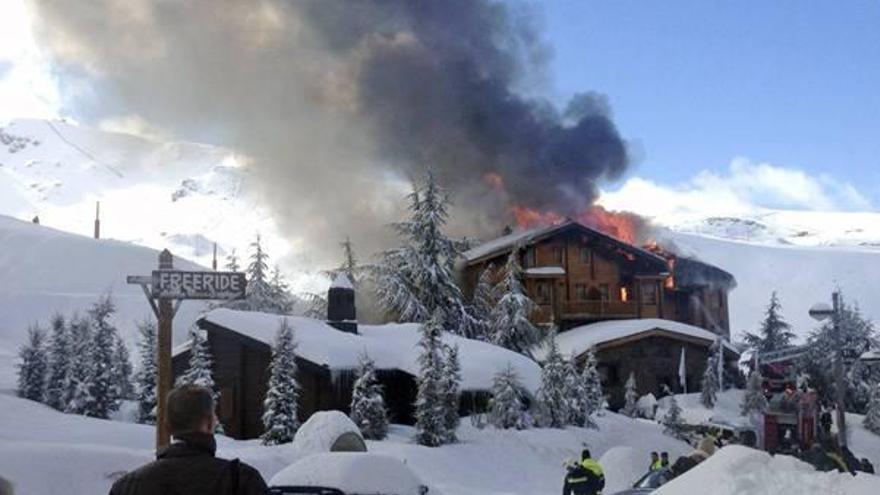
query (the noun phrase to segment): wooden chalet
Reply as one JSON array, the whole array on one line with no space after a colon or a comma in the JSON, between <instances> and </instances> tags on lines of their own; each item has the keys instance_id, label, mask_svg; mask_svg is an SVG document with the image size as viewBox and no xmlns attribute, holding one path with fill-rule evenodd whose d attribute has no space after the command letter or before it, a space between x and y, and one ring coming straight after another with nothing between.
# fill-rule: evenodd
<instances>
[{"instance_id":1,"label":"wooden chalet","mask_svg":"<svg viewBox=\"0 0 880 495\"><path fill-rule=\"evenodd\" d=\"M660 318L694 325L729 337L728 292L737 285L733 276L721 269L691 258L678 257L658 249L652 250L635 246L574 221L569 220L559 224L509 234L466 251L461 273L462 284L466 293L471 293L482 271L489 267L502 268L513 249L518 251L523 272L525 289L540 308L533 316L535 322L544 324L555 323L562 330L585 324L607 320L645 318Z\"/></svg>"}]
</instances>

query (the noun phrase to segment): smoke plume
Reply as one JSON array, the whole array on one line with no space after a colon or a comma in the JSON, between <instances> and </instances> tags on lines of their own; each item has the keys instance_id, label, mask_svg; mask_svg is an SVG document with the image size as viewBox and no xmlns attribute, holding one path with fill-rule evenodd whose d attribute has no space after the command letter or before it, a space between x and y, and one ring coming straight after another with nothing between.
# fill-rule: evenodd
<instances>
[{"instance_id":1,"label":"smoke plume","mask_svg":"<svg viewBox=\"0 0 880 495\"><path fill-rule=\"evenodd\" d=\"M99 0L76 2L32 0L38 36L55 61L69 110L86 122L134 115L180 138L225 145L251 157L255 192L266 198L291 241L335 259L337 242L348 234L364 252L387 244L388 233L381 226L400 217L406 181L430 168L455 192L452 231L472 237L496 232L510 220L511 205L574 215L593 203L599 180L619 178L628 165L627 147L613 123L607 102L600 94L582 93L561 110L533 94L543 78L550 50L543 44L532 8L515 3L474 0L413 1L409 0L253 0L197 0L193 1Z\"/></svg>"}]
</instances>

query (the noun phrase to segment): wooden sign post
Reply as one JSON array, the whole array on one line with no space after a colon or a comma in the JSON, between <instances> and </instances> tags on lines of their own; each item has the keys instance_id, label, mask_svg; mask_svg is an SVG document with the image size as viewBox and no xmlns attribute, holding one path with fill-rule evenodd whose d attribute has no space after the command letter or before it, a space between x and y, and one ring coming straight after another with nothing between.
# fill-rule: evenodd
<instances>
[{"instance_id":1,"label":"wooden sign post","mask_svg":"<svg viewBox=\"0 0 880 495\"><path fill-rule=\"evenodd\" d=\"M172 366L172 321L184 299L218 299L229 300L243 298L245 294L246 282L245 274L238 272L192 271L174 271L173 266L173 255L166 249L159 254L159 269L152 272L151 276L127 276L127 283L141 286L157 319L157 399L156 450L166 446L170 443L170 434L167 421L167 396L172 388L173 375Z\"/></svg>"}]
</instances>

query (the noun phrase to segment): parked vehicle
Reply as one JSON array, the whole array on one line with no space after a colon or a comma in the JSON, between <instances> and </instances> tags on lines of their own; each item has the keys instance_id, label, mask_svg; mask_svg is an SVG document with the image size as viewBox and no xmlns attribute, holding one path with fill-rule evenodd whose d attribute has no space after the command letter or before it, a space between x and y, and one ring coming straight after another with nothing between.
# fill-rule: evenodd
<instances>
[{"instance_id":1,"label":"parked vehicle","mask_svg":"<svg viewBox=\"0 0 880 495\"><path fill-rule=\"evenodd\" d=\"M401 461L393 457L363 452L330 452L311 455L300 460L277 473L269 482L269 495L427 495L430 489ZM432 495L438 492L430 490Z\"/></svg>"},{"instance_id":2,"label":"parked vehicle","mask_svg":"<svg viewBox=\"0 0 880 495\"><path fill-rule=\"evenodd\" d=\"M668 468L655 471L650 471L633 484L632 488L613 494L614 495L640 495L652 493L673 478L671 471Z\"/></svg>"}]
</instances>

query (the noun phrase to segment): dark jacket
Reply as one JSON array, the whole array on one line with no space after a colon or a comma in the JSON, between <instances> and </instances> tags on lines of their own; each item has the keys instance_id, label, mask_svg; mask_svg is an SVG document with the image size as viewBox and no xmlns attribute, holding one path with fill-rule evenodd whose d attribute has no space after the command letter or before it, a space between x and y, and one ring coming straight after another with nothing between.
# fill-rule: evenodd
<instances>
[{"instance_id":1,"label":"dark jacket","mask_svg":"<svg viewBox=\"0 0 880 495\"><path fill-rule=\"evenodd\" d=\"M585 459L576 465L572 466L568 469L563 491L563 495L594 495L600 493L605 484L604 473L600 465L594 459Z\"/></svg>"},{"instance_id":2,"label":"dark jacket","mask_svg":"<svg viewBox=\"0 0 880 495\"><path fill-rule=\"evenodd\" d=\"M175 442L158 453L157 460L125 475L114 483L109 495L264 495L268 489L265 482L257 470L243 463L215 458L216 444L213 435L198 433L176 436Z\"/></svg>"}]
</instances>

